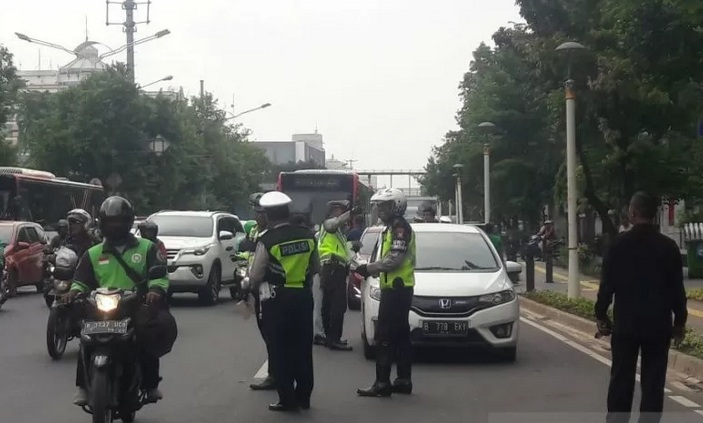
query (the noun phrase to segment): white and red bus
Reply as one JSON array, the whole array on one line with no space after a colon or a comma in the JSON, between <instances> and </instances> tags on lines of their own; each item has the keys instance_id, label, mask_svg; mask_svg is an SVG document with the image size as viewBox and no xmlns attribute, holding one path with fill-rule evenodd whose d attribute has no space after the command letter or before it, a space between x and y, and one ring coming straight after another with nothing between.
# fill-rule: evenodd
<instances>
[{"instance_id":1,"label":"white and red bus","mask_svg":"<svg viewBox=\"0 0 703 423\"><path fill-rule=\"evenodd\" d=\"M16 167L0 167L0 220L27 221L39 223L48 230L54 230L58 220L64 219L68 211L74 208L83 208L95 217L104 198L103 186L70 181L64 178L60 178L49 172Z\"/></svg>"},{"instance_id":2,"label":"white and red bus","mask_svg":"<svg viewBox=\"0 0 703 423\"><path fill-rule=\"evenodd\" d=\"M308 215L312 224L321 224L327 215L328 209L327 202L332 201L349 200L351 207L360 206L367 215L367 223L375 222L370 204L370 199L374 192L373 188L361 182L358 174L352 171L328 170L311 169L309 170L299 170L292 172L281 172L278 177L277 190L286 193L293 201L292 213Z\"/></svg>"}]
</instances>

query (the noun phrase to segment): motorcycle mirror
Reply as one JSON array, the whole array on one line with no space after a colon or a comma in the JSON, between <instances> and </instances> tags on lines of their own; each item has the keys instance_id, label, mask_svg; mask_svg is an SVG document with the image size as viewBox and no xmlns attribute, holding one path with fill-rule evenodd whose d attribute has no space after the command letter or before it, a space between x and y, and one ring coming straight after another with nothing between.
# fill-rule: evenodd
<instances>
[{"instance_id":1,"label":"motorcycle mirror","mask_svg":"<svg viewBox=\"0 0 703 423\"><path fill-rule=\"evenodd\" d=\"M149 267L148 276L150 280L157 279L165 278L167 275L167 270L166 266L162 265L157 265L159 266L154 266L150 268Z\"/></svg>"},{"instance_id":2,"label":"motorcycle mirror","mask_svg":"<svg viewBox=\"0 0 703 423\"><path fill-rule=\"evenodd\" d=\"M74 269L72 268L61 267L58 267L54 268L53 273L54 278L61 280L72 280L74 275Z\"/></svg>"},{"instance_id":3,"label":"motorcycle mirror","mask_svg":"<svg viewBox=\"0 0 703 423\"><path fill-rule=\"evenodd\" d=\"M255 252L256 248L256 243L249 239L245 239L240 242L239 247L239 251L242 252Z\"/></svg>"}]
</instances>

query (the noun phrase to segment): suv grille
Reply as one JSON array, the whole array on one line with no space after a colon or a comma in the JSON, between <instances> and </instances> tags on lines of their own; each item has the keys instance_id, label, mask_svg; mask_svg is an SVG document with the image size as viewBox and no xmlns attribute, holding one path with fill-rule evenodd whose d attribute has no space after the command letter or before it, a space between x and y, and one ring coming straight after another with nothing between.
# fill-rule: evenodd
<instances>
[{"instance_id":1,"label":"suv grille","mask_svg":"<svg viewBox=\"0 0 703 423\"><path fill-rule=\"evenodd\" d=\"M478 296L468 297L436 297L414 296L411 309L421 316L430 317L442 316L451 317L466 317L481 309L485 308L490 305L480 302Z\"/></svg>"},{"instance_id":2,"label":"suv grille","mask_svg":"<svg viewBox=\"0 0 703 423\"><path fill-rule=\"evenodd\" d=\"M181 249L167 249L167 259L170 260L174 259L177 254L180 250Z\"/></svg>"}]
</instances>

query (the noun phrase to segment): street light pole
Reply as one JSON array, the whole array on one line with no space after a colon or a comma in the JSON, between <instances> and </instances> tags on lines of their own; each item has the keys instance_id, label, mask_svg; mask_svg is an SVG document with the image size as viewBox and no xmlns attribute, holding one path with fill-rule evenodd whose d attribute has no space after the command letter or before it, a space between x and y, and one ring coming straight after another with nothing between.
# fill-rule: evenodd
<instances>
[{"instance_id":1,"label":"street light pole","mask_svg":"<svg viewBox=\"0 0 703 423\"><path fill-rule=\"evenodd\" d=\"M456 205L457 223L462 225L463 221L463 209L462 186L462 178L461 171L464 165L460 164L456 164L452 166L456 171Z\"/></svg>"},{"instance_id":2,"label":"street light pole","mask_svg":"<svg viewBox=\"0 0 703 423\"><path fill-rule=\"evenodd\" d=\"M169 81L173 79L173 77L172 75L168 75L168 76L162 78L144 85L141 85L137 88L142 89L143 89L149 86L165 81Z\"/></svg>"},{"instance_id":3,"label":"street light pole","mask_svg":"<svg viewBox=\"0 0 703 423\"><path fill-rule=\"evenodd\" d=\"M487 142L483 144L484 167L484 223L489 223L491 215L490 198L490 146ZM478 129L490 134L496 129L496 125L491 122L483 122L478 125Z\"/></svg>"},{"instance_id":4,"label":"street light pole","mask_svg":"<svg viewBox=\"0 0 703 423\"><path fill-rule=\"evenodd\" d=\"M125 0L122 7L125 9L126 17L124 24L126 34L127 50L127 73L128 77L131 82L135 81L134 47L134 34L135 30L134 13L136 6L135 2L132 0Z\"/></svg>"},{"instance_id":5,"label":"street light pole","mask_svg":"<svg viewBox=\"0 0 703 423\"><path fill-rule=\"evenodd\" d=\"M245 114L259 110L270 107L272 103L265 103L260 106L245 111L235 115L233 115L225 119L225 121L229 121L230 120L235 119Z\"/></svg>"},{"instance_id":6,"label":"street light pole","mask_svg":"<svg viewBox=\"0 0 703 423\"><path fill-rule=\"evenodd\" d=\"M571 77L571 59L569 56L568 74L565 84L566 117L567 177L567 208L568 230L568 298L573 299L580 297L580 273L578 257L577 202L578 196L576 174L577 161L576 154L576 107L575 82ZM586 49L583 45L573 42L567 42L557 47L556 51L568 52L570 56L573 51Z\"/></svg>"}]
</instances>

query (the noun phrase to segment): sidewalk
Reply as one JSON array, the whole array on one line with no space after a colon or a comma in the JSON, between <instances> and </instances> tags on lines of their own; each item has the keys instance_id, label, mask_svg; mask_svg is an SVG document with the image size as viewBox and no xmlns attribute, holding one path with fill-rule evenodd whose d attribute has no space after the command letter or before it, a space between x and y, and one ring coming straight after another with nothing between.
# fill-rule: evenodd
<instances>
[{"instance_id":1,"label":"sidewalk","mask_svg":"<svg viewBox=\"0 0 703 423\"><path fill-rule=\"evenodd\" d=\"M568 270L566 269L554 266L553 275L554 283L546 283L545 279L546 273L544 263L540 262L535 264L535 290L552 290L560 292L567 293ZM688 299L688 313L689 313L687 325L698 333L703 335L703 303ZM599 284L599 280L590 276L581 275L580 281L581 285L581 296L596 301ZM703 280L699 279L685 279L684 282L687 289L703 288ZM523 271L519 288L525 290L525 276Z\"/></svg>"}]
</instances>

